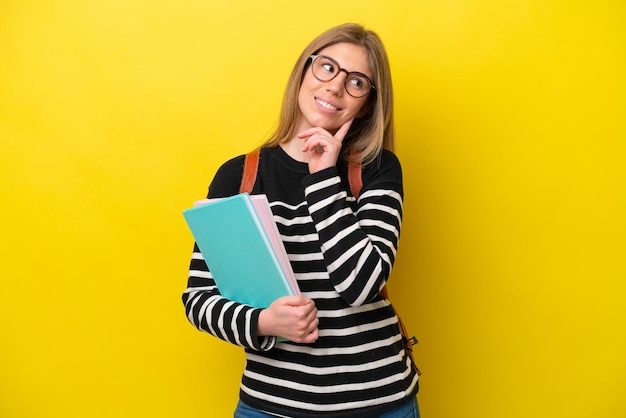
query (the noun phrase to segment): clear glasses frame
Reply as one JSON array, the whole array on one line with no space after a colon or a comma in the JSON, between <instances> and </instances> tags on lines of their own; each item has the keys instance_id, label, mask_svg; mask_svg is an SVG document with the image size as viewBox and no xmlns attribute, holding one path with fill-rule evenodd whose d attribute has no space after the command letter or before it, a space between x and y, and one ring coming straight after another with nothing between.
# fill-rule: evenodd
<instances>
[{"instance_id":1,"label":"clear glasses frame","mask_svg":"<svg viewBox=\"0 0 626 418\"><path fill-rule=\"evenodd\" d=\"M311 55L311 71L315 78L325 82L333 80L340 72L345 72L346 76L344 83L345 90L351 97L360 98L365 96L375 89L375 86L368 76L360 72L351 72L339 66L336 60L330 57L323 55ZM332 70L325 70L320 74L321 69L316 67L315 62L322 58L333 66ZM363 89L365 90L362 94L358 92L359 88L357 85L353 84L354 82L366 84Z\"/></svg>"}]
</instances>

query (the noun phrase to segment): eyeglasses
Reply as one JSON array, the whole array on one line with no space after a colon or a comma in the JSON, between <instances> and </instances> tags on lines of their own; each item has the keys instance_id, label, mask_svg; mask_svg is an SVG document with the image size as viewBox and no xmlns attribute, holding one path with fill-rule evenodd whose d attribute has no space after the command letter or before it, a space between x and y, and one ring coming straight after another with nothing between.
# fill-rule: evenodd
<instances>
[{"instance_id":1,"label":"eyeglasses","mask_svg":"<svg viewBox=\"0 0 626 418\"><path fill-rule=\"evenodd\" d=\"M358 98L363 97L368 94L371 90L376 89L369 77L362 73L358 72L350 72L345 69L340 67L338 63L332 58L322 55L311 55L312 62L311 67L313 75L320 81L331 81L342 71L346 73L346 77L344 83L345 91L351 96Z\"/></svg>"}]
</instances>

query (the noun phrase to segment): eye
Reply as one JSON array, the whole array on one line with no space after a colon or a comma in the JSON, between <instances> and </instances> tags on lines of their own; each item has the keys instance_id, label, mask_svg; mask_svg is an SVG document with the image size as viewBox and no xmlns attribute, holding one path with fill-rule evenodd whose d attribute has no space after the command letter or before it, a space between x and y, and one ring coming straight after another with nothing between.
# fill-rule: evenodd
<instances>
[{"instance_id":1,"label":"eye","mask_svg":"<svg viewBox=\"0 0 626 418\"><path fill-rule=\"evenodd\" d=\"M352 89L359 90L357 91L365 90L369 84L368 80L361 76L357 75L351 75L348 81L348 83Z\"/></svg>"},{"instance_id":2,"label":"eye","mask_svg":"<svg viewBox=\"0 0 626 418\"><path fill-rule=\"evenodd\" d=\"M320 58L320 62L319 64L322 70L328 73L329 74L334 74L336 71L336 67L335 63L330 60L326 58Z\"/></svg>"}]
</instances>

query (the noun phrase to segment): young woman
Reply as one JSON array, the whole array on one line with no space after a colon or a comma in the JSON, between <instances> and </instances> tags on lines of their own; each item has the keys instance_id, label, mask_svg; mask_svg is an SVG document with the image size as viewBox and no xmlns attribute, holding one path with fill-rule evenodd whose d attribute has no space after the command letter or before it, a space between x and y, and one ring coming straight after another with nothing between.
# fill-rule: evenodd
<instances>
[{"instance_id":1,"label":"young woman","mask_svg":"<svg viewBox=\"0 0 626 418\"><path fill-rule=\"evenodd\" d=\"M391 305L379 293L389 277L395 257L400 232L403 193L401 165L394 154L393 97L390 71L385 49L377 35L357 24L345 24L326 31L311 42L298 58L287 85L279 125L275 133L262 148L256 181L251 194L267 194L302 294L280 298L264 310L227 300L221 296L197 247L192 256L187 289L182 296L188 319L196 327L226 341L244 347L247 360L241 383L240 400L235 412L235 418L272 417L419 417L417 403L418 377L404 348L397 318ZM213 198L237 195L242 178L244 155L224 163L210 185L208 196ZM362 187L357 200L351 193L348 178L348 165L361 164Z\"/></svg>"}]
</instances>

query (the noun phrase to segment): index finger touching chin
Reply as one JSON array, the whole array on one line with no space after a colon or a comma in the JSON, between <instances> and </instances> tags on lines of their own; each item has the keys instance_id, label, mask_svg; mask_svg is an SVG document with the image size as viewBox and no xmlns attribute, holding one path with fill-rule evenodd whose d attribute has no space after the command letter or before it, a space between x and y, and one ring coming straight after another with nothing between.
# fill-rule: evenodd
<instances>
[{"instance_id":1,"label":"index finger touching chin","mask_svg":"<svg viewBox=\"0 0 626 418\"><path fill-rule=\"evenodd\" d=\"M351 125L354 119L352 118L343 124L336 133L335 132L334 138L342 142L350 128Z\"/></svg>"}]
</instances>

